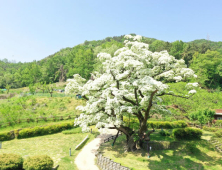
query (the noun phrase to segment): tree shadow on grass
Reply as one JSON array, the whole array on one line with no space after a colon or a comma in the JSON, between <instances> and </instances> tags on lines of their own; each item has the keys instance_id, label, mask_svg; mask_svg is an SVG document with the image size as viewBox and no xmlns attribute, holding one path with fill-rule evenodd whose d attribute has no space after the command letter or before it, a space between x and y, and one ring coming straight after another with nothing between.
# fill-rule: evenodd
<instances>
[{"instance_id":1,"label":"tree shadow on grass","mask_svg":"<svg viewBox=\"0 0 222 170\"><path fill-rule=\"evenodd\" d=\"M222 161L221 157L217 154L215 150L211 144L204 140L199 140L201 141L184 141L184 143L178 148L174 150L151 150L150 154L150 158L148 158L148 156L147 151L143 150L138 150L134 152L131 152L133 159L142 162L147 162L147 168L153 170L166 169L185 170L183 169L196 170L200 170L204 169L213 168L214 166L215 169L222 168ZM111 142L104 144L104 148L103 151L105 149L109 151L114 151L113 156L117 158L122 158L126 157L128 153L124 151L124 147L125 143L124 138L116 142L115 146L111 146L112 142ZM194 143L195 145L193 149L193 150L186 147L187 143ZM206 153L214 151L216 155L213 154L212 156Z\"/></svg>"},{"instance_id":2,"label":"tree shadow on grass","mask_svg":"<svg viewBox=\"0 0 222 170\"><path fill-rule=\"evenodd\" d=\"M169 154L167 150L155 151L154 150L152 154L151 152L151 159L150 159L147 167L150 169L161 169L161 167L166 167L166 169L191 169L196 170L196 169L200 170L205 169L207 168L203 165L207 165L209 167L218 166L216 165L222 166L222 161L220 156L220 158L212 156L206 155L207 151L211 151L215 150L207 143L207 141L202 140L200 141L195 141L197 145L198 146L191 150L185 147L176 150L172 150L172 154ZM208 150L202 151L198 148L204 149L202 148L206 148ZM152 157L156 157L160 158L158 160L152 159Z\"/></svg>"}]
</instances>

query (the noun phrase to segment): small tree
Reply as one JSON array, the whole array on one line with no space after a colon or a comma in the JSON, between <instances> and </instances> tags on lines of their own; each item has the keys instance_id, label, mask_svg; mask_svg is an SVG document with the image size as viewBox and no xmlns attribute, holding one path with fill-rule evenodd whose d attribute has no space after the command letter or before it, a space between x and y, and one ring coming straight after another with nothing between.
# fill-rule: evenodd
<instances>
[{"instance_id":1,"label":"small tree","mask_svg":"<svg viewBox=\"0 0 222 170\"><path fill-rule=\"evenodd\" d=\"M7 94L8 94L11 87L8 83L6 86Z\"/></svg>"},{"instance_id":2,"label":"small tree","mask_svg":"<svg viewBox=\"0 0 222 170\"><path fill-rule=\"evenodd\" d=\"M42 83L44 82L41 82L37 84L37 88L41 90L42 90L43 94L45 92L47 84L46 86L46 82Z\"/></svg>"},{"instance_id":3,"label":"small tree","mask_svg":"<svg viewBox=\"0 0 222 170\"><path fill-rule=\"evenodd\" d=\"M149 45L141 42L142 37L137 35L135 36L127 35L124 37L135 41L124 40L125 47L121 48L114 53L114 57L106 53L101 53L97 56L100 61L102 61L102 66L105 71L103 74L95 72L91 75L91 79L87 81L79 75L75 74L73 79L69 79L65 89L66 93L81 93L81 96L87 100L86 106L80 106L76 109L82 110L82 114L75 120L75 125L81 126L84 131L90 130L89 129L88 125L95 123L97 128L100 128L100 130L109 128L118 130L125 134L127 138L128 151L132 151L136 149L136 143L141 145L143 140L148 141L150 140L150 134L155 130L148 131L147 121L153 113L171 114L161 103L161 96L170 95L177 97L190 98L197 90L191 89L186 96L175 94L170 90L170 86L165 83L170 82L178 82L182 80L187 80L196 76L193 71L186 66L184 60L177 60L166 51L156 52L152 52L148 50ZM124 122L123 117L130 115L138 120L139 124L139 128L134 130ZM189 83L188 87L197 87L199 83Z\"/></svg>"},{"instance_id":4,"label":"small tree","mask_svg":"<svg viewBox=\"0 0 222 170\"><path fill-rule=\"evenodd\" d=\"M56 87L55 84L51 84L51 83L47 85L46 88L48 92L49 93L50 93L51 98L52 96L52 95Z\"/></svg>"},{"instance_id":5,"label":"small tree","mask_svg":"<svg viewBox=\"0 0 222 170\"><path fill-rule=\"evenodd\" d=\"M212 122L213 118L214 120L215 111L209 110L210 109L206 109L204 110L200 110L196 112L194 112L190 114L189 113L189 118L194 121L198 121L201 125L202 128L202 125L207 123L208 121L211 122Z\"/></svg>"},{"instance_id":6,"label":"small tree","mask_svg":"<svg viewBox=\"0 0 222 170\"><path fill-rule=\"evenodd\" d=\"M36 86L32 84L29 85L29 90L32 95L34 95L36 91Z\"/></svg>"}]
</instances>

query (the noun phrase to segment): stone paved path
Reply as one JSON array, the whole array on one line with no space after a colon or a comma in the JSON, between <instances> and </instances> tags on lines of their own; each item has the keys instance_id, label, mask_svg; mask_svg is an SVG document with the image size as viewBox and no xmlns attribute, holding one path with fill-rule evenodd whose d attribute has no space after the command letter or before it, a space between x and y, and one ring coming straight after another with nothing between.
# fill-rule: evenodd
<instances>
[{"instance_id":1,"label":"stone paved path","mask_svg":"<svg viewBox=\"0 0 222 170\"><path fill-rule=\"evenodd\" d=\"M116 133L118 132L114 129L110 130L105 134L101 134L97 136L94 140L87 144L77 156L75 160L75 164L76 164L79 170L99 170L99 169L95 163L95 154L101 143L103 143L104 139L108 138L110 136L118 134Z\"/></svg>"}]
</instances>

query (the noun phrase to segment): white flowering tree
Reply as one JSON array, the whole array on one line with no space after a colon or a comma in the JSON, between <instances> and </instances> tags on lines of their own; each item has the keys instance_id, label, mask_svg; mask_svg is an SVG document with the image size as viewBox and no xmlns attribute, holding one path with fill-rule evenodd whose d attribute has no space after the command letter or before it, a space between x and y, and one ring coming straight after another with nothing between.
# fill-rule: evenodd
<instances>
[{"instance_id":1,"label":"white flowering tree","mask_svg":"<svg viewBox=\"0 0 222 170\"><path fill-rule=\"evenodd\" d=\"M191 91L185 96L181 96L170 91L170 87L165 83L170 82L177 82L187 80L196 76L193 71L186 66L184 60L177 60L166 51L156 52L152 52L148 50L149 45L141 42L142 37L138 35L134 36L126 35L125 47L119 49L115 52L113 58L110 54L104 53L99 53L97 57L102 61L103 70L107 70L103 74L96 72L92 74L91 79L87 81L79 75L75 74L73 79L69 79L65 91L67 93L81 94L87 101L85 106L80 106L76 109L82 110L82 114L75 120L75 125L79 125L85 131L89 130L88 125L92 124L96 124L96 127L100 129L113 128L125 134L127 138L128 150L134 150L137 142L141 142L143 140L150 140L149 136L154 130L148 132L147 125L147 121L153 113L166 114L170 113L161 103L161 96L166 95L171 95L177 97L189 98L196 92L194 88L199 85L196 83L191 83L187 84L187 88ZM134 130L127 126L123 119L124 116L128 116L130 114L139 120L139 129ZM138 135L138 140L136 141L134 135Z\"/></svg>"}]
</instances>

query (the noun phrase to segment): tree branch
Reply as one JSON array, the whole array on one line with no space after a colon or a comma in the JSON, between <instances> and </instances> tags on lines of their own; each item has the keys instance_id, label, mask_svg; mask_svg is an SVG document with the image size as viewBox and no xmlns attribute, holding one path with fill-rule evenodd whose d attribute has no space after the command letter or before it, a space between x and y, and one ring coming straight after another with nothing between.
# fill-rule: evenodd
<instances>
[{"instance_id":1,"label":"tree branch","mask_svg":"<svg viewBox=\"0 0 222 170\"><path fill-rule=\"evenodd\" d=\"M90 99L88 98L84 95L85 96L81 96L88 101Z\"/></svg>"},{"instance_id":2,"label":"tree branch","mask_svg":"<svg viewBox=\"0 0 222 170\"><path fill-rule=\"evenodd\" d=\"M134 88L134 92L136 101L137 106L139 106L137 94L137 88Z\"/></svg>"},{"instance_id":3,"label":"tree branch","mask_svg":"<svg viewBox=\"0 0 222 170\"><path fill-rule=\"evenodd\" d=\"M156 96L170 95L177 97L188 99L194 95L195 94L190 95L192 96L186 97L178 95L176 95L168 93L163 93L159 95Z\"/></svg>"},{"instance_id":4,"label":"tree branch","mask_svg":"<svg viewBox=\"0 0 222 170\"><path fill-rule=\"evenodd\" d=\"M140 89L139 92L139 93L142 98L144 97Z\"/></svg>"},{"instance_id":5,"label":"tree branch","mask_svg":"<svg viewBox=\"0 0 222 170\"><path fill-rule=\"evenodd\" d=\"M118 90L119 88L119 80L117 80L116 79L114 74L110 69L111 76L112 74L114 81L115 79L117 84L117 86Z\"/></svg>"},{"instance_id":6,"label":"tree branch","mask_svg":"<svg viewBox=\"0 0 222 170\"><path fill-rule=\"evenodd\" d=\"M136 101L135 103L134 101L129 99L124 96L123 95L123 100L130 103L134 105L136 105Z\"/></svg>"},{"instance_id":7,"label":"tree branch","mask_svg":"<svg viewBox=\"0 0 222 170\"><path fill-rule=\"evenodd\" d=\"M145 114L144 121L147 121L151 107L152 107L152 101L155 94L158 90L157 89L151 93L151 98L150 96L149 104L146 111L145 110Z\"/></svg>"}]
</instances>

